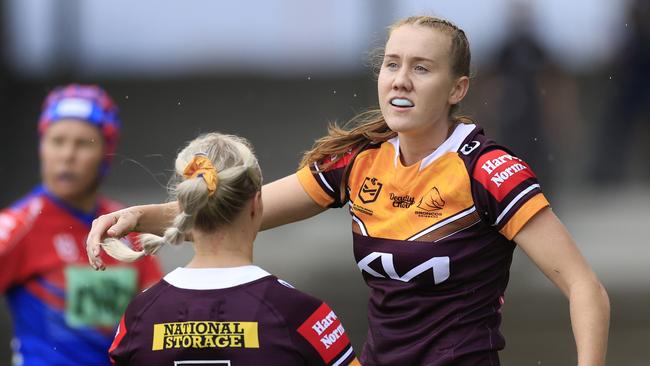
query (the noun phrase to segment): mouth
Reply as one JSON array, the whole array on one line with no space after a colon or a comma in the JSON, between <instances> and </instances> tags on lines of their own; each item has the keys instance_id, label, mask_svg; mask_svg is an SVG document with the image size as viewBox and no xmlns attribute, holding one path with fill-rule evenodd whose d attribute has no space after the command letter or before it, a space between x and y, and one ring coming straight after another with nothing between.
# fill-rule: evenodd
<instances>
[{"instance_id":1,"label":"mouth","mask_svg":"<svg viewBox=\"0 0 650 366\"><path fill-rule=\"evenodd\" d=\"M410 108L414 107L414 103L410 100L406 98L402 98L396 97L397 98L393 98L390 100L390 104L395 107L404 108Z\"/></svg>"},{"instance_id":2,"label":"mouth","mask_svg":"<svg viewBox=\"0 0 650 366\"><path fill-rule=\"evenodd\" d=\"M69 172L64 172L56 175L56 179L58 182L65 183L73 183L77 181L78 179L77 175L73 173Z\"/></svg>"}]
</instances>

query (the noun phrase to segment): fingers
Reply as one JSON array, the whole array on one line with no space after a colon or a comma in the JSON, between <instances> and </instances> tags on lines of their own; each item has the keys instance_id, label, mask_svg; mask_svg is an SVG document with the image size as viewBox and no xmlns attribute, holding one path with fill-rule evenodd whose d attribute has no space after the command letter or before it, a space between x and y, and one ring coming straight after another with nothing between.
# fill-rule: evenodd
<instances>
[{"instance_id":1,"label":"fingers","mask_svg":"<svg viewBox=\"0 0 650 366\"><path fill-rule=\"evenodd\" d=\"M120 238L125 236L132 232L135 227L137 223L137 218L135 214L128 210L123 210L114 213L119 214L113 218L115 220L109 221L110 225L106 231L107 236L116 238Z\"/></svg>"},{"instance_id":2,"label":"fingers","mask_svg":"<svg viewBox=\"0 0 650 366\"><path fill-rule=\"evenodd\" d=\"M90 265L96 270L104 270L105 266L100 257L102 240L107 237L120 238L130 233L137 226L138 217L128 209L125 209L108 214L103 215L94 220L86 241L86 250Z\"/></svg>"},{"instance_id":3,"label":"fingers","mask_svg":"<svg viewBox=\"0 0 650 366\"><path fill-rule=\"evenodd\" d=\"M92 267L96 270L104 270L105 266L100 257L102 240L107 236L113 236L108 231L118 220L119 216L119 212L109 214L100 216L94 220L86 241L86 249L89 262Z\"/></svg>"}]
</instances>

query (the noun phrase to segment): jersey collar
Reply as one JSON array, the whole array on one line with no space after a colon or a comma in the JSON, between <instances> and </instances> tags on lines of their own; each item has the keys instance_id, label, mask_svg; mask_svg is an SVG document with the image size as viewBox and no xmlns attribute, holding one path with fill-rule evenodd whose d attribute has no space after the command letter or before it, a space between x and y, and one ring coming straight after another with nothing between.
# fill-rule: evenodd
<instances>
[{"instance_id":1,"label":"jersey collar","mask_svg":"<svg viewBox=\"0 0 650 366\"><path fill-rule=\"evenodd\" d=\"M175 287L184 289L199 290L224 289L248 283L270 275L271 274L259 267L252 265L235 267L225 268L187 268L179 267L162 278L168 283Z\"/></svg>"},{"instance_id":2,"label":"jersey collar","mask_svg":"<svg viewBox=\"0 0 650 366\"><path fill-rule=\"evenodd\" d=\"M99 206L96 202L94 209L90 212L86 212L73 207L63 201L57 197L52 193L43 185L39 185L34 191L33 194L41 194L45 196L57 206L61 208L73 216L81 221L86 225L90 227L92 225L92 221L98 216L99 210Z\"/></svg>"},{"instance_id":3,"label":"jersey collar","mask_svg":"<svg viewBox=\"0 0 650 366\"><path fill-rule=\"evenodd\" d=\"M454 152L458 150L463 142L472 131L476 128L476 124L466 124L462 123L457 125L452 133L441 145L430 154L421 160L419 170L421 171L444 154L450 152ZM395 153L394 162L394 166L397 167L399 160L400 144L398 136L397 136L387 141L393 145Z\"/></svg>"}]
</instances>

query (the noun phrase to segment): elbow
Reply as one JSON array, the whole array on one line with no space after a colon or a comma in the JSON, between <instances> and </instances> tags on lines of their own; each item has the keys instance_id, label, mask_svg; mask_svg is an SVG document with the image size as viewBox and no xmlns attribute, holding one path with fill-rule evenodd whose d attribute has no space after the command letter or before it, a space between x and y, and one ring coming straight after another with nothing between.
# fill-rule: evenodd
<instances>
[{"instance_id":1,"label":"elbow","mask_svg":"<svg viewBox=\"0 0 650 366\"><path fill-rule=\"evenodd\" d=\"M609 316L611 308L609 296L604 286L597 278L574 282L569 288L568 295L570 301L582 299L580 302L586 302L598 308L600 312Z\"/></svg>"},{"instance_id":2,"label":"elbow","mask_svg":"<svg viewBox=\"0 0 650 366\"><path fill-rule=\"evenodd\" d=\"M611 306L609 296L604 286L599 282L597 282L597 291L598 295L601 299L602 307L603 305L603 310L608 314L610 314L611 308Z\"/></svg>"},{"instance_id":3,"label":"elbow","mask_svg":"<svg viewBox=\"0 0 650 366\"><path fill-rule=\"evenodd\" d=\"M589 283L585 283L582 293L585 295L585 299L592 303L595 308L599 309L599 312L608 322L610 318L611 306L609 296L607 291L599 280L595 279Z\"/></svg>"}]
</instances>

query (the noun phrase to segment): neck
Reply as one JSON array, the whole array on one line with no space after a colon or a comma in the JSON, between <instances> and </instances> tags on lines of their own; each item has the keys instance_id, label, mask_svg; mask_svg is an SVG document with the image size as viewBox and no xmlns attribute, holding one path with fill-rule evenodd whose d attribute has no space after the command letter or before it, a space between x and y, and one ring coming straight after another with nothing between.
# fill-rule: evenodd
<instances>
[{"instance_id":1,"label":"neck","mask_svg":"<svg viewBox=\"0 0 650 366\"><path fill-rule=\"evenodd\" d=\"M400 160L406 167L416 163L432 153L436 149L452 134L456 124L450 121L445 120L435 124L425 131L419 131L415 132L403 133L398 132L400 151Z\"/></svg>"},{"instance_id":2,"label":"neck","mask_svg":"<svg viewBox=\"0 0 650 366\"><path fill-rule=\"evenodd\" d=\"M50 194L55 197L62 202L71 207L86 213L90 213L96 208L98 193L96 190L92 190L91 192L76 196L72 197L62 197L58 195L46 185L44 186Z\"/></svg>"},{"instance_id":3,"label":"neck","mask_svg":"<svg viewBox=\"0 0 650 366\"><path fill-rule=\"evenodd\" d=\"M188 263L187 268L215 268L234 267L248 265L252 264L252 251L255 235L247 230L236 230L236 225L231 225L231 228L219 229L213 233L205 233L193 231L195 255L192 260Z\"/></svg>"}]
</instances>

